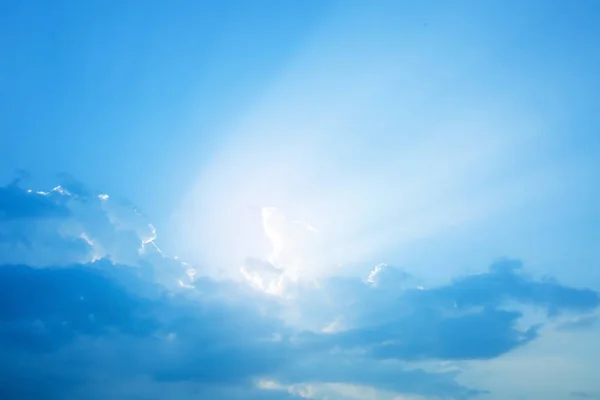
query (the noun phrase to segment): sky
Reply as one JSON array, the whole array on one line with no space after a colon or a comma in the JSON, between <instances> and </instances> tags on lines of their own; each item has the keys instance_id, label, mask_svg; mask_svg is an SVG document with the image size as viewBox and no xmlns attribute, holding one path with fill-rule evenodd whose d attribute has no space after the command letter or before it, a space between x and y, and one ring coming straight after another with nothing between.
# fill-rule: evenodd
<instances>
[{"instance_id":1,"label":"sky","mask_svg":"<svg viewBox=\"0 0 600 400\"><path fill-rule=\"evenodd\" d=\"M395 400L462 399L600 399L600 321L600 46L600 3L593 1L253 1L5 1L0 1L0 397L5 399L234 400L238 399Z\"/></svg>"}]
</instances>

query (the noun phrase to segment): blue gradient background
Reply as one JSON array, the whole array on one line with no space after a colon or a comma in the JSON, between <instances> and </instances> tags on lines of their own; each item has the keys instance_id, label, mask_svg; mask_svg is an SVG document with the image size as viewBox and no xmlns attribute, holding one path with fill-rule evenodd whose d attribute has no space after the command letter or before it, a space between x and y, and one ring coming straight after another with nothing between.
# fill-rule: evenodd
<instances>
[{"instance_id":1,"label":"blue gradient background","mask_svg":"<svg viewBox=\"0 0 600 400\"><path fill-rule=\"evenodd\" d=\"M600 6L597 1L377 1L143 1L8 1L0 1L0 252L0 397L8 399L280 399L553 399L600 398L597 376L600 357L598 314L600 283Z\"/></svg>"}]
</instances>

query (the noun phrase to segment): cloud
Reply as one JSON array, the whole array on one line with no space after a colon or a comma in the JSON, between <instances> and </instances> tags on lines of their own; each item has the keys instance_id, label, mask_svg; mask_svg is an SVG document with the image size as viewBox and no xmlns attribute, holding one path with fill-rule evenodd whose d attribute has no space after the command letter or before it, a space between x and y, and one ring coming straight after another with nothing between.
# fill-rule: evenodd
<instances>
[{"instance_id":1,"label":"cloud","mask_svg":"<svg viewBox=\"0 0 600 400\"><path fill-rule=\"evenodd\" d=\"M21 219L54 218L63 218L69 215L68 209L54 199L56 190L49 192L38 192L34 193L21 189L18 185L19 181L17 180L7 186L0 189L0 221L4 222Z\"/></svg>"},{"instance_id":2,"label":"cloud","mask_svg":"<svg viewBox=\"0 0 600 400\"><path fill-rule=\"evenodd\" d=\"M581 317L599 306L598 294L590 290L569 288L555 282L528 277L519 262L503 260L492 265L487 273L463 277L441 287L422 288L416 278L387 264L378 265L367 278L333 277L316 282L299 280L286 282L286 296L272 296L249 285L243 280L216 280L158 248L156 231L133 205L69 181L48 191L34 191L15 183L1 189L2 235L0 246L0 398L97 399L114 398L157 399L173 398L264 399L282 400L287 398L346 399L351 391L357 399L433 398L466 399L485 392L459 383L460 370L448 371L424 368L415 360L462 360L495 358L539 337L539 326L518 327L522 314L518 309L507 309L507 304L528 305L545 310L547 320L562 314ZM247 272L279 277L281 270L267 260L249 258L245 265Z\"/></svg>"},{"instance_id":3,"label":"cloud","mask_svg":"<svg viewBox=\"0 0 600 400\"><path fill-rule=\"evenodd\" d=\"M290 385L303 382L352 382L409 392L446 393L455 396L469 391L453 381L453 376L416 371L407 371L360 358L310 351L292 343L292 330L277 319L263 315L255 307L261 299L251 297L257 294L242 287L219 287L217 291L237 292L237 301L226 303L217 301L209 294L202 299L195 297L196 291L177 293L146 290L150 295L143 296L117 282L109 271L127 274L129 269L114 270L107 261L98 261L92 264L40 269L23 266L1 266L0 271L3 285L0 300L0 346L6 356L0 363L0 369L12 371L3 376L0 385L21 397L32 393L27 385L19 386L16 382L28 381L50 386L48 390L59 398L81 390L82 386L93 385L98 374L119 382L146 375L154 385L180 383L205 383L213 387L245 387L251 392L257 379L270 376ZM60 379L45 381L46 368ZM200 282L195 288L199 293L206 291ZM324 366L324 370L313 368L316 364ZM206 292L213 290L209 282Z\"/></svg>"},{"instance_id":4,"label":"cloud","mask_svg":"<svg viewBox=\"0 0 600 400\"><path fill-rule=\"evenodd\" d=\"M1 287L0 304L0 345L3 349L2 369L10 369L12 364L22 366L3 378L19 373L33 381L41 379L45 371L37 371L35 359L44 359L43 365L79 386L92 380L95 374L109 374L115 379L132 378L138 375L146 375L157 381L195 381L216 384L237 384L247 381L257 374L269 372L282 361L284 347L268 339L277 331L277 323L259 315L251 308L218 303L203 302L167 291L163 288L148 288L152 283L139 280L136 288L123 285L112 274L129 275L130 268L112 265L109 261L98 261L92 264L40 269L23 266L0 266ZM86 375L82 375L83 371L61 366L66 359L75 364L90 364ZM123 283L130 277L119 277ZM77 388L64 387L66 391ZM2 386L11 383L4 380Z\"/></svg>"},{"instance_id":5,"label":"cloud","mask_svg":"<svg viewBox=\"0 0 600 400\"><path fill-rule=\"evenodd\" d=\"M575 398L590 399L595 399L600 398L598 395L592 394L587 392L583 392L577 391L575 392L571 392L571 397Z\"/></svg>"},{"instance_id":6,"label":"cloud","mask_svg":"<svg viewBox=\"0 0 600 400\"><path fill-rule=\"evenodd\" d=\"M590 329L596 326L600 318L600 315L587 315L585 316L577 317L568 321L563 322L558 325L558 329L564 331L581 330Z\"/></svg>"},{"instance_id":7,"label":"cloud","mask_svg":"<svg viewBox=\"0 0 600 400\"><path fill-rule=\"evenodd\" d=\"M315 346L340 346L347 349L356 348L364 349L373 357L385 359L415 360L424 359L461 360L494 358L526 344L537 337L540 325L534 325L524 328L518 328L517 323L523 315L519 310L507 310L505 306L514 302L524 306L534 306L545 310L549 317L565 312L585 313L595 309L600 305L599 294L591 290L568 288L554 282L538 281L521 274L521 263L509 260L502 260L491 265L489 272L462 278L450 284L432 289L416 288L395 291L395 296L386 291L381 292L378 288L363 288L355 281L352 289L349 283L336 282L337 287L347 287L337 292L337 298L330 303L335 304L341 317L355 325L345 331L326 335L313 335L307 340ZM402 281L405 277L399 272L387 274L399 276L396 281ZM374 271L379 275L381 267L376 267Z\"/></svg>"},{"instance_id":8,"label":"cloud","mask_svg":"<svg viewBox=\"0 0 600 400\"><path fill-rule=\"evenodd\" d=\"M45 371L39 371L35 360L45 360L41 364L63 378L44 383L59 386L52 389L60 398L93 382L95 374L107 374L117 381L141 375L150 377L155 384L175 382L207 382L214 386L252 386L253 381L264 375L277 377L289 382L352 381L389 386L411 392L425 388L434 383L450 394L462 389L450 377L422 372L404 372L380 366L369 373L363 373L364 363L359 361L340 369L346 362L337 357L314 352L307 354L304 349L296 348L287 339L290 331L278 321L261 315L250 306L203 302L182 295L142 297L131 293L101 270L106 262L99 261L91 265L75 265L61 268L38 269L22 266L4 266L0 268L3 285L0 301L0 340L3 350L2 370L9 370L15 364L22 366L5 376L1 386L12 385L12 391L22 396L30 392L28 387L14 387L13 377L18 373L24 380L38 382L44 377ZM87 364L85 371L62 366L66 359L77 365ZM313 369L312 362L331 364L325 372ZM123 359L129 360L124 366Z\"/></svg>"},{"instance_id":9,"label":"cloud","mask_svg":"<svg viewBox=\"0 0 600 400\"><path fill-rule=\"evenodd\" d=\"M33 190L18 179L0 190L0 263L9 264L24 264L37 267L69 265L75 263L87 263L104 257L115 263L130 265L139 265L141 252L152 253L159 250L154 243L156 236L156 231L143 214L133 205L126 200L112 198L104 193L92 191L72 178L62 177L66 181L47 190Z\"/></svg>"},{"instance_id":10,"label":"cloud","mask_svg":"<svg viewBox=\"0 0 600 400\"><path fill-rule=\"evenodd\" d=\"M54 269L36 269L21 265L0 267L0 319L3 323L1 337L4 342L12 346L30 350L50 351L80 335L98 336L106 333L110 328L129 334L146 334L152 325L149 320L134 317L134 313L143 311L142 304L102 272L102 266L107 262L98 262L99 265Z\"/></svg>"}]
</instances>

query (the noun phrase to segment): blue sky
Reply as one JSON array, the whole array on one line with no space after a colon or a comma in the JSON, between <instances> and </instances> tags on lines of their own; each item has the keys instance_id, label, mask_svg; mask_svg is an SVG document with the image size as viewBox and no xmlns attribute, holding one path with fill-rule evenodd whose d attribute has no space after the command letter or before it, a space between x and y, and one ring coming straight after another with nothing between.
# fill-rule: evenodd
<instances>
[{"instance_id":1,"label":"blue sky","mask_svg":"<svg viewBox=\"0 0 600 400\"><path fill-rule=\"evenodd\" d=\"M229 1L220 2L6 1L0 3L0 379L0 397L11 399L254 399L389 400L412 399L555 399L598 398L600 275L600 50L599 3L584 1L477 2Z\"/></svg>"}]
</instances>

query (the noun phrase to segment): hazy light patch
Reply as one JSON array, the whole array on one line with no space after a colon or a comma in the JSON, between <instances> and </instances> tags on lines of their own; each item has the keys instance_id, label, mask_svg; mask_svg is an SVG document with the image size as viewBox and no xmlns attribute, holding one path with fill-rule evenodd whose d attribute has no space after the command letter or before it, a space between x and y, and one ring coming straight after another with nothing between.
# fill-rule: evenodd
<instances>
[{"instance_id":1,"label":"hazy light patch","mask_svg":"<svg viewBox=\"0 0 600 400\"><path fill-rule=\"evenodd\" d=\"M309 279L314 278L316 269L324 264L319 259L319 253L314 236L316 229L308 223L299 223L295 221L290 221L283 212L275 207L262 207L261 211L263 234L268 239L271 249L261 257L255 258L247 258L244 265L240 267L241 274L250 285L257 289L270 294L283 295L287 284L296 282L300 279Z\"/></svg>"},{"instance_id":2,"label":"hazy light patch","mask_svg":"<svg viewBox=\"0 0 600 400\"><path fill-rule=\"evenodd\" d=\"M532 398L558 399L569 398L570 391L579 390L593 393L598 392L596 363L600 354L600 347L597 345L599 330L597 328L581 331L561 332L545 329L537 340L496 359L465 362L463 371L459 378L459 382L467 385L475 382L491 392L485 397L494 400L517 398L525 392ZM498 376L503 376L499 381Z\"/></svg>"},{"instance_id":3,"label":"hazy light patch","mask_svg":"<svg viewBox=\"0 0 600 400\"><path fill-rule=\"evenodd\" d=\"M273 380L264 379L256 382L256 387L263 390L274 391L284 391L304 399L327 400L426 400L426 397L415 395L406 395L378 389L368 386L338 383L331 383L327 382L321 383L301 383L288 385L282 384Z\"/></svg>"},{"instance_id":4,"label":"hazy light patch","mask_svg":"<svg viewBox=\"0 0 600 400\"><path fill-rule=\"evenodd\" d=\"M336 318L335 320L323 327L322 332L330 334L339 332L343 330L344 328L343 323L341 318Z\"/></svg>"},{"instance_id":5,"label":"hazy light patch","mask_svg":"<svg viewBox=\"0 0 600 400\"><path fill-rule=\"evenodd\" d=\"M277 260L284 249L284 238L282 237L285 223L285 215L274 207L263 207L261 212L262 218L262 224L265 234L270 241L272 246L272 253L268 258L271 263L277 264Z\"/></svg>"},{"instance_id":6,"label":"hazy light patch","mask_svg":"<svg viewBox=\"0 0 600 400\"><path fill-rule=\"evenodd\" d=\"M292 221L292 222L301 226L307 230L316 234L318 231L315 227L310 224L310 223L302 221Z\"/></svg>"},{"instance_id":7,"label":"hazy light patch","mask_svg":"<svg viewBox=\"0 0 600 400\"><path fill-rule=\"evenodd\" d=\"M263 380L259 380L256 384L257 387L264 390L282 390L284 387L276 382L272 380L268 380L264 379Z\"/></svg>"},{"instance_id":8,"label":"hazy light patch","mask_svg":"<svg viewBox=\"0 0 600 400\"><path fill-rule=\"evenodd\" d=\"M181 288L190 289L195 289L195 286L183 281L182 279L177 280L178 284Z\"/></svg>"},{"instance_id":9,"label":"hazy light patch","mask_svg":"<svg viewBox=\"0 0 600 400\"><path fill-rule=\"evenodd\" d=\"M462 87L458 78L468 73L468 62L457 57L451 65L441 63L430 43L407 42L399 36L397 47L389 51L359 43L351 46L345 41L310 40L260 100L225 133L221 148L199 174L197 182L183 201L173 220L174 245L187 258L201 263L214 274L239 275L240 266L247 257L264 258L291 275L318 277L330 275L341 265L371 262L382 252L409 247L412 243L480 222L495 214L528 201L558 184L545 178L545 171L526 169L527 173L514 174L515 169L527 163L533 151L542 152L533 141L543 130L545 123L519 106L520 96L505 97L492 91L483 94L475 88ZM307 221L310 225L295 223L318 236L318 246L310 250L288 250L303 241L290 242L281 229L282 219L274 209L270 204L286 214L286 230L291 221ZM322 28L332 38L349 37L342 18ZM359 26L369 38L388 34L378 28ZM430 76L436 79L410 79L419 76ZM302 253L303 262L291 260Z\"/></svg>"},{"instance_id":10,"label":"hazy light patch","mask_svg":"<svg viewBox=\"0 0 600 400\"><path fill-rule=\"evenodd\" d=\"M310 221L318 226L318 231L311 225L294 223L306 231L319 234L320 258L328 261L329 265L311 266L320 275L328 275L340 264L369 261L379 252L394 246L408 246L410 242L441 233L455 226L473 223L489 215L525 200L520 189L524 184L518 181L501 181L494 185L488 183L497 179L499 160L506 159L506 153L518 154L518 149L506 143L511 141L510 134L501 139L481 132L495 132L501 135L511 129L499 127L497 120L511 117L492 116L480 128L454 135L461 125L458 121L443 128L433 126L426 130L434 132L419 143L392 146L382 150L376 142L362 144L355 149L338 152L328 159L318 153L335 144L321 143L307 144L305 138L299 143L278 146L257 136L253 140L264 147L247 145L242 155L233 147L219 158L182 205L178 225L184 236L180 243L187 258L229 270L247 257L265 258L278 265L290 252L286 249L293 244L286 241L281 230L282 219L274 207L263 208L263 204L274 204L294 217L292 221ZM342 132L322 132L333 140L337 137L342 141ZM371 153L379 153L375 160L361 152L361 147ZM295 268L289 258L287 268ZM356 170L357 163L363 166Z\"/></svg>"},{"instance_id":11,"label":"hazy light patch","mask_svg":"<svg viewBox=\"0 0 600 400\"><path fill-rule=\"evenodd\" d=\"M91 240L85 232L82 233L78 236L85 241L88 245L93 247L94 245L93 241Z\"/></svg>"},{"instance_id":12,"label":"hazy light patch","mask_svg":"<svg viewBox=\"0 0 600 400\"><path fill-rule=\"evenodd\" d=\"M301 276L311 275L306 269L314 268L317 256L315 229L309 223L299 224L294 221L289 221L285 214L281 211L274 207L264 207L262 211L262 221L265 234L270 241L272 246L272 252L268 258L269 262L282 271L288 276L295 279Z\"/></svg>"}]
</instances>

